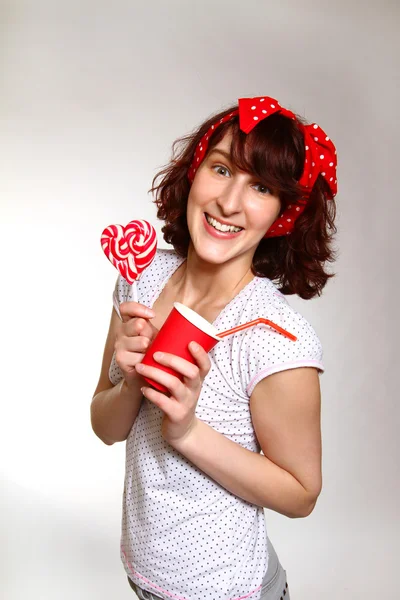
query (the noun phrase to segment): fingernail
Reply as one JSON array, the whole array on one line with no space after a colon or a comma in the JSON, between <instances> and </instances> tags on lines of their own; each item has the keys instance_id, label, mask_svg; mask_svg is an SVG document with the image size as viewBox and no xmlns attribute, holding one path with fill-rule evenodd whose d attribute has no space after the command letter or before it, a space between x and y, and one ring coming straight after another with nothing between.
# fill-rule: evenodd
<instances>
[{"instance_id":1,"label":"fingernail","mask_svg":"<svg viewBox=\"0 0 400 600\"><path fill-rule=\"evenodd\" d=\"M191 348L195 351L199 350L200 346L196 342L192 341L191 344Z\"/></svg>"},{"instance_id":2,"label":"fingernail","mask_svg":"<svg viewBox=\"0 0 400 600\"><path fill-rule=\"evenodd\" d=\"M145 368L145 366L140 363L139 362L136 366L136 370L140 372L142 372Z\"/></svg>"},{"instance_id":3,"label":"fingernail","mask_svg":"<svg viewBox=\"0 0 400 600\"><path fill-rule=\"evenodd\" d=\"M150 309L148 309L145 311L145 315L150 318L153 318L155 315L154 311Z\"/></svg>"},{"instance_id":4,"label":"fingernail","mask_svg":"<svg viewBox=\"0 0 400 600\"><path fill-rule=\"evenodd\" d=\"M161 358L165 355L163 354L165 353L158 351L153 354L155 355L153 355L156 360L159 359L163 359Z\"/></svg>"}]
</instances>

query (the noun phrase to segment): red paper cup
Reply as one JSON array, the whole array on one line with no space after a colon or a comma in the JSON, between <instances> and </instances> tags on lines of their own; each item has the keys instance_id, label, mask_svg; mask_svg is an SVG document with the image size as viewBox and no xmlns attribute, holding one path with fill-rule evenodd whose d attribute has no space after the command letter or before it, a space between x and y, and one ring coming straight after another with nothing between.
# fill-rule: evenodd
<instances>
[{"instance_id":1,"label":"red paper cup","mask_svg":"<svg viewBox=\"0 0 400 600\"><path fill-rule=\"evenodd\" d=\"M148 349L142 361L142 364L153 366L166 372L174 375L182 381L183 375L168 367L162 365L153 359L153 354L158 351L170 353L182 357L193 364L197 364L188 347L190 342L194 341L203 347L207 353L223 338L218 337L216 328L197 313L191 309L178 302L174 302L174 307ZM143 377L147 382L160 391L165 392L169 391L166 387L146 377Z\"/></svg>"}]
</instances>

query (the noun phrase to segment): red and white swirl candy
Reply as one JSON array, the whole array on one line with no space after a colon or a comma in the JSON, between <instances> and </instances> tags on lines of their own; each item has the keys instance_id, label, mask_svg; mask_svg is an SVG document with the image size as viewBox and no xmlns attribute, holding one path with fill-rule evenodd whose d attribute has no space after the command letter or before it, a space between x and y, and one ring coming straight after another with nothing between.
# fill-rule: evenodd
<instances>
[{"instance_id":1,"label":"red and white swirl candy","mask_svg":"<svg viewBox=\"0 0 400 600\"><path fill-rule=\"evenodd\" d=\"M131 284L140 277L143 270L148 267L154 258L157 247L157 238L155 229L150 223L144 220L133 220L125 226L117 225L111 225L105 228L101 236L101 243L103 251L112 264L113 264L128 283Z\"/></svg>"}]
</instances>

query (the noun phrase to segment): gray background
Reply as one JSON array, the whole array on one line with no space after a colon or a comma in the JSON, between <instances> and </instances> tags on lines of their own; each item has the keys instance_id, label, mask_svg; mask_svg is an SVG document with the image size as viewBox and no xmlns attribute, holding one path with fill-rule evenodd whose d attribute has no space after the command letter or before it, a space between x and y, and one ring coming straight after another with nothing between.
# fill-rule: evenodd
<instances>
[{"instance_id":1,"label":"gray background","mask_svg":"<svg viewBox=\"0 0 400 600\"><path fill-rule=\"evenodd\" d=\"M338 147L339 167L337 277L328 284L322 297L308 302L291 297L289 302L311 322L323 342L326 373L321 377L324 486L316 508L308 519L291 520L266 510L268 531L288 575L293 600L353 598L365 600L396 597L399 528L398 397L395 336L398 320L394 282L397 275L398 177L398 107L399 3L394 1L212 1L124 2L3 0L0 6L0 110L2 246L2 381L0 431L1 480L0 501L0 578L6 600L132 599L119 559L119 536L124 463L124 444L104 447L90 431L89 406L99 373L116 272L100 251L100 234L106 225L146 217L159 227L148 190L156 170L169 159L171 142L241 96L269 95L324 128Z\"/></svg>"}]
</instances>

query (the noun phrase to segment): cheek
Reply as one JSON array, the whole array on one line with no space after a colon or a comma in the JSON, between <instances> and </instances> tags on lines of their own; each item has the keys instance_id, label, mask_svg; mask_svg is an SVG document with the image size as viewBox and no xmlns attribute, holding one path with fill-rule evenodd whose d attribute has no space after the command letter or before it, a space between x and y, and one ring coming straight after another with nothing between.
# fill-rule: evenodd
<instances>
[{"instance_id":1,"label":"cheek","mask_svg":"<svg viewBox=\"0 0 400 600\"><path fill-rule=\"evenodd\" d=\"M202 209L202 200L203 196L200 192L199 187L192 184L190 189L187 203L186 208L186 220L190 229L192 223L198 219L198 214Z\"/></svg>"},{"instance_id":2,"label":"cheek","mask_svg":"<svg viewBox=\"0 0 400 600\"><path fill-rule=\"evenodd\" d=\"M189 193L188 200L187 209L189 213L189 210L201 209L206 206L209 201L210 197L210 191L209 186L205 185L199 180L197 184L193 183Z\"/></svg>"},{"instance_id":3,"label":"cheek","mask_svg":"<svg viewBox=\"0 0 400 600\"><path fill-rule=\"evenodd\" d=\"M251 212L252 217L252 221L255 227L260 230L264 230L265 228L269 228L272 223L280 216L281 212L280 201L267 203L263 205L258 204L254 206Z\"/></svg>"},{"instance_id":4,"label":"cheek","mask_svg":"<svg viewBox=\"0 0 400 600\"><path fill-rule=\"evenodd\" d=\"M280 201L278 200L277 200L274 206L273 215L273 219L274 221L281 215L282 211L282 206Z\"/></svg>"}]
</instances>

